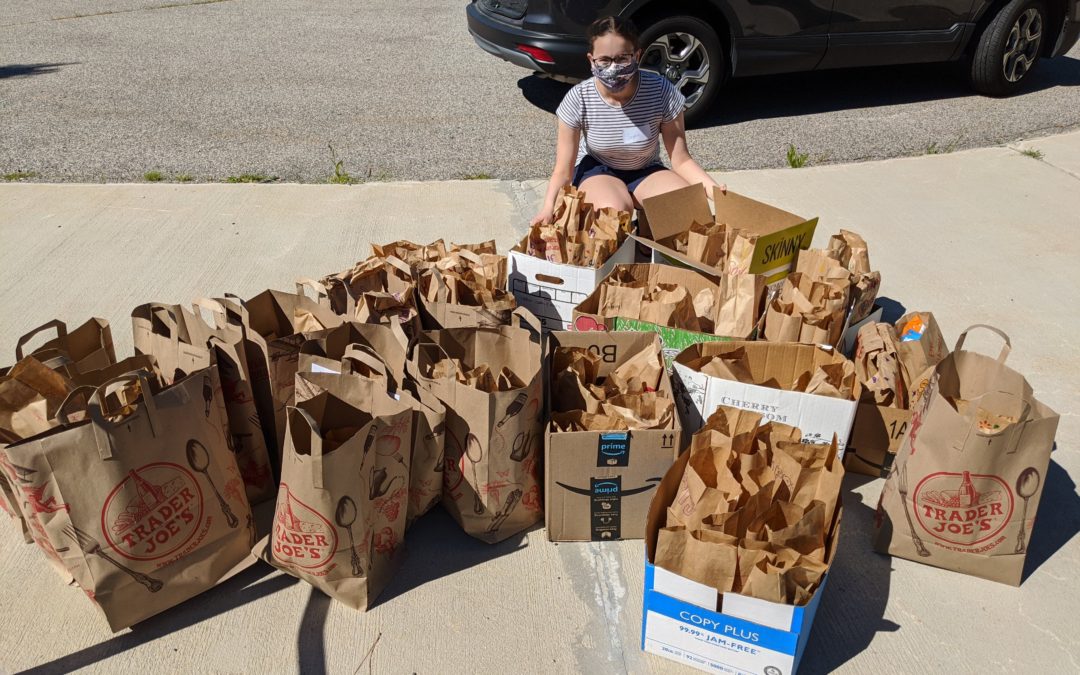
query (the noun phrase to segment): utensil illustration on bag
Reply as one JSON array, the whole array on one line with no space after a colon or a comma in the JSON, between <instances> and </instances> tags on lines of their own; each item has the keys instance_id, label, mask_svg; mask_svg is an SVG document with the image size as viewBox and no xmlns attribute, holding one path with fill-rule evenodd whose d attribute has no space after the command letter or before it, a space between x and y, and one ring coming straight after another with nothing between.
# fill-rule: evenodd
<instances>
[{"instance_id":1,"label":"utensil illustration on bag","mask_svg":"<svg viewBox=\"0 0 1080 675\"><path fill-rule=\"evenodd\" d=\"M474 490L474 513L478 515L482 514L485 509L479 494L479 483L476 470L476 465L483 457L483 449L478 439L473 433L469 432L466 437L466 443L464 455L470 461L473 475L473 481L472 486Z\"/></svg>"},{"instance_id":2,"label":"utensil illustration on bag","mask_svg":"<svg viewBox=\"0 0 1080 675\"><path fill-rule=\"evenodd\" d=\"M1024 504L1022 513L1021 526L1019 531L1015 553L1026 553L1026 524L1029 499L1034 496L1039 487L1041 478L1039 472L1033 467L1028 467L1017 477L1016 488L1017 494L1024 500Z\"/></svg>"},{"instance_id":3,"label":"utensil illustration on bag","mask_svg":"<svg viewBox=\"0 0 1080 675\"><path fill-rule=\"evenodd\" d=\"M909 492L906 463L899 471L898 491L904 506L904 511L909 527L910 534L914 545L919 555L923 557L930 557L930 552L916 533L911 516L909 505L907 499Z\"/></svg>"},{"instance_id":4,"label":"utensil illustration on bag","mask_svg":"<svg viewBox=\"0 0 1080 675\"><path fill-rule=\"evenodd\" d=\"M507 497L501 510L496 513L487 531L489 533L494 533L498 531L521 499L523 493L521 489L514 489Z\"/></svg>"},{"instance_id":5,"label":"utensil illustration on bag","mask_svg":"<svg viewBox=\"0 0 1080 675\"><path fill-rule=\"evenodd\" d=\"M361 461L361 468L363 467L370 452L374 445L377 429L376 425L372 424L363 445Z\"/></svg>"},{"instance_id":6,"label":"utensil illustration on bag","mask_svg":"<svg viewBox=\"0 0 1080 675\"><path fill-rule=\"evenodd\" d=\"M202 392L205 403L205 408L204 413L205 417L209 418L211 405L213 398L213 388L211 379L208 375L204 375L203 382Z\"/></svg>"},{"instance_id":7,"label":"utensil illustration on bag","mask_svg":"<svg viewBox=\"0 0 1080 675\"><path fill-rule=\"evenodd\" d=\"M396 480L400 479L404 481L403 476L396 476L392 479L388 481L388 473L386 469L382 467L376 467L372 472L369 481L369 499L372 500L385 496L390 490Z\"/></svg>"},{"instance_id":8,"label":"utensil illustration on bag","mask_svg":"<svg viewBox=\"0 0 1080 675\"><path fill-rule=\"evenodd\" d=\"M362 570L360 558L355 545L354 536L352 527L357 516L357 510L355 502L348 496L343 496L338 502L335 514L335 520L338 526L346 529L348 533L350 545L351 561L352 573L356 576L362 575Z\"/></svg>"},{"instance_id":9,"label":"utensil illustration on bag","mask_svg":"<svg viewBox=\"0 0 1080 675\"><path fill-rule=\"evenodd\" d=\"M512 418L520 413L525 406L528 397L527 392L520 392L507 407L503 417L496 423L496 427L500 428Z\"/></svg>"},{"instance_id":10,"label":"utensil illustration on bag","mask_svg":"<svg viewBox=\"0 0 1080 675\"><path fill-rule=\"evenodd\" d=\"M510 455L510 459L517 462L523 461L528 455L531 448L533 437L532 431L523 431L518 433L513 442Z\"/></svg>"},{"instance_id":11,"label":"utensil illustration on bag","mask_svg":"<svg viewBox=\"0 0 1080 675\"><path fill-rule=\"evenodd\" d=\"M195 439L190 439L186 447L186 456L189 466L195 471L203 474L216 496L229 528L237 528L239 521L211 478L208 471L210 458L205 446Z\"/></svg>"},{"instance_id":12,"label":"utensil illustration on bag","mask_svg":"<svg viewBox=\"0 0 1080 675\"><path fill-rule=\"evenodd\" d=\"M64 534L77 544L83 553L101 558L127 574L151 592L157 592L163 587L163 583L157 579L131 569L120 563L104 552L98 541L88 534L69 523L63 529Z\"/></svg>"}]
</instances>

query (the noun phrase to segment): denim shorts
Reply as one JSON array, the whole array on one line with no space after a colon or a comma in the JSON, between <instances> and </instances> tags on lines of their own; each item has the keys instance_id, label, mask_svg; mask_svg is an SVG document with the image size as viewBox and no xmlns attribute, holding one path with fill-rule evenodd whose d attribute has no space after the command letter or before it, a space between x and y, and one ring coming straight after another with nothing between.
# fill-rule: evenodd
<instances>
[{"instance_id":1,"label":"denim shorts","mask_svg":"<svg viewBox=\"0 0 1080 675\"><path fill-rule=\"evenodd\" d=\"M628 192L632 194L645 178L655 172L666 169L665 165L658 163L652 164L640 169L625 170L609 167L590 155L586 155L576 166L572 181L573 187L579 187L584 180L590 177L598 175L610 175L622 181L626 184Z\"/></svg>"}]
</instances>

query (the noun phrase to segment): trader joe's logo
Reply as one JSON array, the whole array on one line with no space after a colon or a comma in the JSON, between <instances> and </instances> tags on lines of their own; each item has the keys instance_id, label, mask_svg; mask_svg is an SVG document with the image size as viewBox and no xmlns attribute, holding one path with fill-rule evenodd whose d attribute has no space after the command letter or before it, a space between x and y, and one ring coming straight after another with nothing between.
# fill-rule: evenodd
<instances>
[{"instance_id":1,"label":"trader joe's logo","mask_svg":"<svg viewBox=\"0 0 1080 675\"><path fill-rule=\"evenodd\" d=\"M121 555L131 560L154 560L169 556L182 548L199 531L203 521L203 495L194 475L185 468L173 463L162 462L149 464L129 472L107 497L103 507L101 528L108 544Z\"/></svg>"},{"instance_id":2,"label":"trader joe's logo","mask_svg":"<svg viewBox=\"0 0 1080 675\"><path fill-rule=\"evenodd\" d=\"M997 536L1009 522L1013 509L1013 496L1008 486L1001 478L991 475L972 474L966 471L961 473L940 472L928 475L916 487L914 498L915 513L920 524L931 536L948 543L963 546L971 546L985 542Z\"/></svg>"},{"instance_id":3,"label":"trader joe's logo","mask_svg":"<svg viewBox=\"0 0 1080 675\"><path fill-rule=\"evenodd\" d=\"M283 563L306 569L317 569L330 562L337 548L337 539L336 530L326 518L294 497L286 484L282 483L276 507L272 538L273 557Z\"/></svg>"}]
</instances>

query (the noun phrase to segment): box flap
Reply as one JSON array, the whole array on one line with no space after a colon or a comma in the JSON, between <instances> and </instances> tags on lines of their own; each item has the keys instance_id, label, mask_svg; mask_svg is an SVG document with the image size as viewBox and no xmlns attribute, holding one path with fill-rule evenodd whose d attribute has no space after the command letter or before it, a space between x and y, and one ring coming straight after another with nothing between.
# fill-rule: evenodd
<instances>
[{"instance_id":1,"label":"box flap","mask_svg":"<svg viewBox=\"0 0 1080 675\"><path fill-rule=\"evenodd\" d=\"M805 223L808 219L731 191L724 193L714 188L713 195L716 222L725 223L756 234L763 235L771 234Z\"/></svg>"},{"instance_id":2,"label":"box flap","mask_svg":"<svg viewBox=\"0 0 1080 675\"><path fill-rule=\"evenodd\" d=\"M701 184L695 184L642 200L642 208L646 213L648 232L641 233L657 242L663 242L673 236L689 229L695 220L703 225L713 222L713 215L709 207L707 194Z\"/></svg>"}]
</instances>

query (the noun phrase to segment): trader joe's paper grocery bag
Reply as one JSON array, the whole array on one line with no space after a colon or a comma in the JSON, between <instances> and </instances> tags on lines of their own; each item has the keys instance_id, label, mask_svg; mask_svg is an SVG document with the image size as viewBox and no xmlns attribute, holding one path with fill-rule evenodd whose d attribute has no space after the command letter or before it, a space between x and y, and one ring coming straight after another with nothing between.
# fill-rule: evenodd
<instances>
[{"instance_id":1,"label":"trader joe's paper grocery bag","mask_svg":"<svg viewBox=\"0 0 1080 675\"><path fill-rule=\"evenodd\" d=\"M407 526L429 510L441 499L443 475L445 406L433 395L405 376L405 346L397 336L404 337L397 325L363 324L349 321L302 345L299 364L299 373L340 373L347 377L366 377L380 382L382 390L411 407L414 413ZM300 393L301 384L311 381L298 378L296 400L310 397L310 393Z\"/></svg>"},{"instance_id":2,"label":"trader joe's paper grocery bag","mask_svg":"<svg viewBox=\"0 0 1080 675\"><path fill-rule=\"evenodd\" d=\"M367 609L388 582L400 558L399 553L405 529L408 492L412 410L392 399L372 380L345 378L323 373L299 373L297 382L308 380L324 391L288 409L286 443L281 482L271 535L255 547L256 554L274 566L308 582L353 609Z\"/></svg>"},{"instance_id":3,"label":"trader joe's paper grocery bag","mask_svg":"<svg viewBox=\"0 0 1080 675\"><path fill-rule=\"evenodd\" d=\"M542 516L542 501L539 485L539 463L543 445L543 395L539 322L521 307L512 315L517 326L465 328L425 332L412 347L409 368L419 387L427 389L446 405L446 459L443 488L443 505L468 534L489 543L499 542L537 522Z\"/></svg>"},{"instance_id":4,"label":"trader joe's paper grocery bag","mask_svg":"<svg viewBox=\"0 0 1080 675\"><path fill-rule=\"evenodd\" d=\"M249 555L254 531L243 483L226 439L227 423L216 367L194 373L169 387L159 388L154 374L144 370L131 372L98 387L87 403L88 420L69 424L5 447L6 458L41 497L35 519L47 534L42 546L71 572L79 586L100 607L113 631L132 625L207 590L252 559ZM205 404L201 393L207 377L216 394L211 405Z\"/></svg>"},{"instance_id":5,"label":"trader joe's paper grocery bag","mask_svg":"<svg viewBox=\"0 0 1080 675\"><path fill-rule=\"evenodd\" d=\"M909 559L1013 585L1020 585L1026 553L1040 500L1059 416L1036 399L1026 378L1003 364L1011 348L1006 334L986 326L973 326L960 335L954 351L936 366L926 393L915 405L909 427L882 492L875 523L877 550ZM1006 341L998 359L962 349L967 334L976 327L992 330Z\"/></svg>"}]
</instances>

